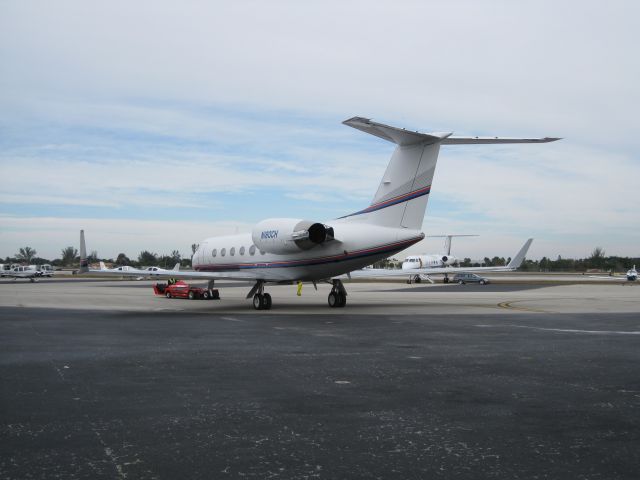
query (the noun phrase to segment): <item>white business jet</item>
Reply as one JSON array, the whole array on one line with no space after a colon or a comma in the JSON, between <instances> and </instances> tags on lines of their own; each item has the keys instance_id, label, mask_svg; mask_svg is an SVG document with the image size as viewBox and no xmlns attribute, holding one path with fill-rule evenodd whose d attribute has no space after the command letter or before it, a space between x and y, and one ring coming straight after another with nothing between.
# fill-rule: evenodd
<instances>
[{"instance_id":1,"label":"white business jet","mask_svg":"<svg viewBox=\"0 0 640 480\"><path fill-rule=\"evenodd\" d=\"M423 279L433 283L435 282L429 276L435 274L444 274L444 283L448 283L449 279L448 274L464 271L465 272L489 272L512 271L518 269L524 260L533 239L528 239L520 250L506 266L474 267L459 267L453 268L448 266L447 260L440 259L440 266L432 266L428 263L423 267L415 267L415 261L411 261L409 256L402 265L402 273L411 273L409 284L412 278L415 283L420 283ZM415 274L416 269L426 273ZM438 262L432 261L433 265ZM449 258L456 258L451 256Z\"/></svg>"},{"instance_id":2,"label":"white business jet","mask_svg":"<svg viewBox=\"0 0 640 480\"><path fill-rule=\"evenodd\" d=\"M402 270L410 271L421 268L437 268L451 266L455 265L459 263L459 259L451 254L452 237L470 237L479 235L467 234L450 234L448 235L430 235L426 238L445 238L443 253L437 254L424 254L407 256L401 266ZM412 283L412 279L416 283L420 283L422 279L431 281L429 277L424 275L415 275L410 275L408 283ZM446 273L443 280L448 283L449 279Z\"/></svg>"},{"instance_id":3,"label":"white business jet","mask_svg":"<svg viewBox=\"0 0 640 480\"><path fill-rule=\"evenodd\" d=\"M326 221L286 218L271 218L257 223L249 234L214 237L203 240L192 258L193 272L170 272L169 277L208 279L210 290L217 279L237 279L255 281L254 285L247 295L247 299L252 298L254 309L271 309L272 301L270 294L265 292L265 285L271 283L316 282L327 282L333 286L328 296L329 307L345 307L347 295L341 277L403 250L425 238L421 230L440 146L447 145L528 143L544 143L559 140L554 138L455 137L450 133L421 133L378 123L362 117L355 117L342 123L394 143L396 147L372 202L368 207L336 219ZM107 272L88 270L83 230L81 232L81 272L111 274ZM127 275L126 271L115 275Z\"/></svg>"}]
</instances>

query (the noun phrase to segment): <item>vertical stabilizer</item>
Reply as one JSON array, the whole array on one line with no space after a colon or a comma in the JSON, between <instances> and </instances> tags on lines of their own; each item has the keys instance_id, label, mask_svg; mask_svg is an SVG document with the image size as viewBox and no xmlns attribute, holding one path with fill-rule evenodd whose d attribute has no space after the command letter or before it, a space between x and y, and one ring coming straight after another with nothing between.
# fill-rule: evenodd
<instances>
[{"instance_id":1,"label":"vertical stabilizer","mask_svg":"<svg viewBox=\"0 0 640 480\"><path fill-rule=\"evenodd\" d=\"M84 230L80 230L80 264L79 273L85 273L89 271L87 256L86 251L86 247L84 234Z\"/></svg>"},{"instance_id":2,"label":"vertical stabilizer","mask_svg":"<svg viewBox=\"0 0 640 480\"><path fill-rule=\"evenodd\" d=\"M417 230L421 229L437 161L441 139L449 137L450 133L441 134L437 133L427 134L413 132L382 124L360 117L355 117L342 123L395 143L397 145L376 193L370 207L342 218L355 222L369 223L387 227L412 229Z\"/></svg>"},{"instance_id":3,"label":"vertical stabilizer","mask_svg":"<svg viewBox=\"0 0 640 480\"><path fill-rule=\"evenodd\" d=\"M533 241L533 238L529 238L520 250L516 255L509 263L507 266L507 268L517 269L521 266L530 247Z\"/></svg>"}]
</instances>

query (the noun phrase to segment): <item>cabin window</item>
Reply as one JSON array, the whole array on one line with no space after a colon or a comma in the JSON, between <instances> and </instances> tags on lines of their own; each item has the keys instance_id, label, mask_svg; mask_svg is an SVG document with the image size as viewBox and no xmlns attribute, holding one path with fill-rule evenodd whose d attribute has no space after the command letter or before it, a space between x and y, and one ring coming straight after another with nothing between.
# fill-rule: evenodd
<instances>
[{"instance_id":1,"label":"cabin window","mask_svg":"<svg viewBox=\"0 0 640 480\"><path fill-rule=\"evenodd\" d=\"M221 250L221 256L223 256L223 258L226 254L226 250L227 249L223 248Z\"/></svg>"},{"instance_id":2,"label":"cabin window","mask_svg":"<svg viewBox=\"0 0 640 480\"><path fill-rule=\"evenodd\" d=\"M245 253L245 248L246 247L242 246L239 251L239 253L242 257Z\"/></svg>"},{"instance_id":3,"label":"cabin window","mask_svg":"<svg viewBox=\"0 0 640 480\"><path fill-rule=\"evenodd\" d=\"M251 256L255 255L256 250L256 246L255 245L251 245L250 249L249 247L249 252Z\"/></svg>"},{"instance_id":4,"label":"cabin window","mask_svg":"<svg viewBox=\"0 0 640 480\"><path fill-rule=\"evenodd\" d=\"M217 255L217 249L213 249L212 252L212 257L216 257Z\"/></svg>"},{"instance_id":5,"label":"cabin window","mask_svg":"<svg viewBox=\"0 0 640 480\"><path fill-rule=\"evenodd\" d=\"M235 247L232 247L230 250L230 255L233 256L235 255Z\"/></svg>"}]
</instances>

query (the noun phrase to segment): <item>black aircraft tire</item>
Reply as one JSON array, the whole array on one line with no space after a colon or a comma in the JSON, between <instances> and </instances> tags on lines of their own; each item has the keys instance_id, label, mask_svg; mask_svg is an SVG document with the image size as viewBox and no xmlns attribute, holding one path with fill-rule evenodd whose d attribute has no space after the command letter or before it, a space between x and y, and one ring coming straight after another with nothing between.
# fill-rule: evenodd
<instances>
[{"instance_id":1,"label":"black aircraft tire","mask_svg":"<svg viewBox=\"0 0 640 480\"><path fill-rule=\"evenodd\" d=\"M342 293L338 293L338 298L339 302L337 306L338 308L342 308L345 307L347 299L346 297L347 296Z\"/></svg>"},{"instance_id":2,"label":"black aircraft tire","mask_svg":"<svg viewBox=\"0 0 640 480\"><path fill-rule=\"evenodd\" d=\"M262 295L258 294L255 294L253 298L253 306L255 310L262 310L263 306L263 300Z\"/></svg>"},{"instance_id":3,"label":"black aircraft tire","mask_svg":"<svg viewBox=\"0 0 640 480\"><path fill-rule=\"evenodd\" d=\"M328 296L328 303L331 308L335 308L339 306L339 298L337 294L333 292L330 292Z\"/></svg>"},{"instance_id":4,"label":"black aircraft tire","mask_svg":"<svg viewBox=\"0 0 640 480\"><path fill-rule=\"evenodd\" d=\"M270 310L272 306L272 298L270 294L269 293L265 293L263 296L263 301L262 308L265 310Z\"/></svg>"}]
</instances>

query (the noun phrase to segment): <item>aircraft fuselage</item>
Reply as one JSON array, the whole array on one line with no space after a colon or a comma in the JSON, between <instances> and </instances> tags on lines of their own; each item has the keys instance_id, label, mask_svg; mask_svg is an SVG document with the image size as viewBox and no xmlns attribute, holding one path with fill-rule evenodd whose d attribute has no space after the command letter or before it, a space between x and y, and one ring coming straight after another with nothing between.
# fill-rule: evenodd
<instances>
[{"instance_id":1,"label":"aircraft fuselage","mask_svg":"<svg viewBox=\"0 0 640 480\"><path fill-rule=\"evenodd\" d=\"M402 229L344 222L337 220L325 222L334 228L335 240L318 245L310 249L290 254L275 254L259 250L253 243L251 234L244 234L207 238L199 247L192 260L194 270L201 272L229 272L250 269L257 279L268 281L303 281L320 280L337 276L366 266L403 250L424 238L424 234L417 230Z\"/></svg>"}]
</instances>

